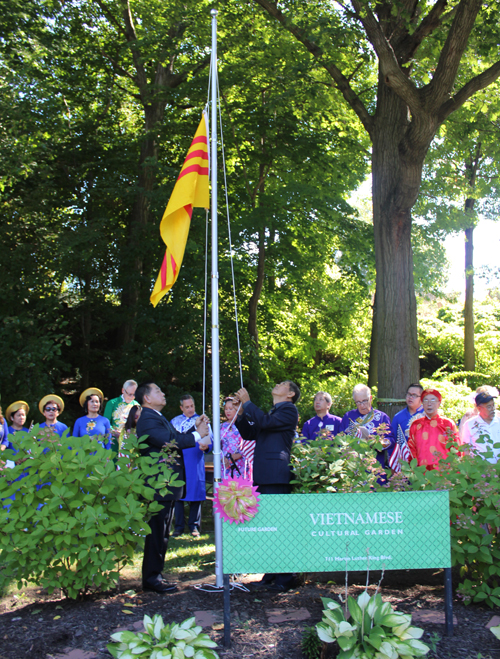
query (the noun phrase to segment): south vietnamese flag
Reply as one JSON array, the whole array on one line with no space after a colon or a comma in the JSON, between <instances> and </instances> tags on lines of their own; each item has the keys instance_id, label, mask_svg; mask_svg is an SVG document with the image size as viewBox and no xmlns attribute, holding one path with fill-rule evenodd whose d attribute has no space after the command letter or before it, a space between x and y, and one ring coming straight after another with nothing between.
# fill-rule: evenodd
<instances>
[{"instance_id":1,"label":"south vietnamese flag","mask_svg":"<svg viewBox=\"0 0 500 659\"><path fill-rule=\"evenodd\" d=\"M177 279L183 258L189 230L193 207L209 208L209 198L207 124L206 114L204 113L188 152L160 224L160 230L161 236L167 248L150 300L155 307L161 299L170 289Z\"/></svg>"}]
</instances>

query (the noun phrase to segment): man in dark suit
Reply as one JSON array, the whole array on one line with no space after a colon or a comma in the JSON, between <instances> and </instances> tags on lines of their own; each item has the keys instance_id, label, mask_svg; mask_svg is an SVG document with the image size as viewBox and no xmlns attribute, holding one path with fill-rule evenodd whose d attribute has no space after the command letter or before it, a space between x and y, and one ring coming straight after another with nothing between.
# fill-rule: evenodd
<instances>
[{"instance_id":1,"label":"man in dark suit","mask_svg":"<svg viewBox=\"0 0 500 659\"><path fill-rule=\"evenodd\" d=\"M166 403L165 395L155 383L147 382L138 386L134 396L142 407L142 412L137 425L137 437L147 436L145 442L148 446L142 450L142 455L158 455L165 444L173 441L178 445L177 462L171 467L180 480L185 480L182 449L194 447L197 443L202 450L206 450L209 444L208 418L204 415L196 419L196 431L181 433L160 413ZM175 501L183 497L186 486L172 488L167 495L155 494L155 499L163 505L162 510L153 515L149 522L151 532L145 539L142 573L143 589L163 593L174 592L177 587L175 583L165 582L162 577L166 550L168 545L169 531L173 517Z\"/></svg>"},{"instance_id":2,"label":"man in dark suit","mask_svg":"<svg viewBox=\"0 0 500 659\"><path fill-rule=\"evenodd\" d=\"M251 402L247 390L243 388L236 393L236 400L243 405L235 424L244 440L256 440L253 469L253 481L261 494L288 494L291 490L290 482L292 475L290 464L290 455L298 421L298 411L295 404L300 399L300 390L293 381L285 381L272 388L273 406L268 415ZM294 586L294 574L265 574L260 585L270 590L285 591Z\"/></svg>"}]
</instances>

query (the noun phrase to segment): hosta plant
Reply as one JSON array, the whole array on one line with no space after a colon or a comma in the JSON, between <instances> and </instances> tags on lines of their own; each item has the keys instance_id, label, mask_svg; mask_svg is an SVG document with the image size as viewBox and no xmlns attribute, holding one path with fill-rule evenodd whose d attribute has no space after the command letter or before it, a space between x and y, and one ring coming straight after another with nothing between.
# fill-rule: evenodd
<instances>
[{"instance_id":1,"label":"hosta plant","mask_svg":"<svg viewBox=\"0 0 500 659\"><path fill-rule=\"evenodd\" d=\"M216 643L211 640L207 634L202 633L202 628L196 625L194 616L179 624L165 624L160 615L154 615L152 619L146 615L143 620L145 632L136 633L128 631L117 632L110 637L117 643L111 643L106 646L115 659L218 659L218 654L210 648L216 647Z\"/></svg>"},{"instance_id":2,"label":"hosta plant","mask_svg":"<svg viewBox=\"0 0 500 659\"><path fill-rule=\"evenodd\" d=\"M495 626L497 627L491 627L490 630L495 636L498 639L500 639L500 626Z\"/></svg>"},{"instance_id":3,"label":"hosta plant","mask_svg":"<svg viewBox=\"0 0 500 659\"><path fill-rule=\"evenodd\" d=\"M337 659L407 659L411 657L423 656L429 652L429 647L419 640L423 634L422 629L411 626L411 615L395 611L388 602L383 602L381 595L377 594L371 597L365 590L356 600L349 595L347 603L351 621L347 621L340 604L330 599L322 598L325 609L322 621L316 625L319 638L326 643L337 642L340 648Z\"/></svg>"}]
</instances>

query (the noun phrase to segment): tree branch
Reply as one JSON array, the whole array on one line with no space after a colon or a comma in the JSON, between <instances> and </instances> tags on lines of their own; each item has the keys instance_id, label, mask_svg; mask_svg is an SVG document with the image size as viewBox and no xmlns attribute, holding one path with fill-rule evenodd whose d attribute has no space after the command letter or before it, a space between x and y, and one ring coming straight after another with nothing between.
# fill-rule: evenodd
<instances>
[{"instance_id":1,"label":"tree branch","mask_svg":"<svg viewBox=\"0 0 500 659\"><path fill-rule=\"evenodd\" d=\"M101 9L104 14L107 18L109 22L113 24L124 37L126 35L125 30L123 27L108 8L102 0L94 0L98 5Z\"/></svg>"},{"instance_id":2,"label":"tree branch","mask_svg":"<svg viewBox=\"0 0 500 659\"><path fill-rule=\"evenodd\" d=\"M333 62L327 62L323 57L323 50L314 42L307 38L303 30L293 23L280 11L275 3L268 0L255 0L266 12L278 21L283 27L297 38L329 74L346 101L355 112L365 128L370 135L372 134L373 124L373 119L362 102L359 97L350 85L348 79Z\"/></svg>"},{"instance_id":3,"label":"tree branch","mask_svg":"<svg viewBox=\"0 0 500 659\"><path fill-rule=\"evenodd\" d=\"M136 86L138 86L138 82L136 78L123 68L114 58L101 48L99 50L103 56L107 58L111 63L116 71L120 73L123 76L127 77L133 81Z\"/></svg>"},{"instance_id":4,"label":"tree branch","mask_svg":"<svg viewBox=\"0 0 500 659\"><path fill-rule=\"evenodd\" d=\"M380 70L385 82L409 107L411 111L415 114L421 109L421 102L418 90L414 84L408 77L399 64L395 53L391 45L385 36L380 25L371 10L360 0L351 0L352 5L357 15L357 17L363 26L369 40L372 44L377 54L380 65Z\"/></svg>"},{"instance_id":5,"label":"tree branch","mask_svg":"<svg viewBox=\"0 0 500 659\"><path fill-rule=\"evenodd\" d=\"M148 83L146 71L142 59L138 50L137 49L137 36L134 25L129 0L122 0L123 8L123 16L125 23L125 35L127 40L130 45L135 68L137 73L137 84L139 88L145 104L147 103L147 87Z\"/></svg>"},{"instance_id":6,"label":"tree branch","mask_svg":"<svg viewBox=\"0 0 500 659\"><path fill-rule=\"evenodd\" d=\"M399 60L401 64L407 63L413 56L423 40L442 24L443 20L449 16L449 13L442 16L447 4L447 0L437 0L431 10L422 20L420 24L413 34L403 41L400 45L401 50Z\"/></svg>"},{"instance_id":7,"label":"tree branch","mask_svg":"<svg viewBox=\"0 0 500 659\"><path fill-rule=\"evenodd\" d=\"M443 100L449 96L454 84L462 56L467 46L469 37L483 0L461 0L456 13L445 43L441 52L434 76L427 87L426 94L430 101L431 109L437 109L442 104Z\"/></svg>"},{"instance_id":8,"label":"tree branch","mask_svg":"<svg viewBox=\"0 0 500 659\"><path fill-rule=\"evenodd\" d=\"M482 73L468 81L454 96L442 104L438 111L438 117L440 122L444 121L448 116L461 106L474 94L490 85L496 80L500 78L500 60Z\"/></svg>"},{"instance_id":9,"label":"tree branch","mask_svg":"<svg viewBox=\"0 0 500 659\"><path fill-rule=\"evenodd\" d=\"M169 66L169 73L167 87L170 88L175 88L184 82L189 74L195 74L199 71L206 67L210 62L210 56L207 57L193 67L182 72L175 74L170 72L173 68L173 66ZM155 79L156 84L158 80L158 75Z\"/></svg>"}]
</instances>

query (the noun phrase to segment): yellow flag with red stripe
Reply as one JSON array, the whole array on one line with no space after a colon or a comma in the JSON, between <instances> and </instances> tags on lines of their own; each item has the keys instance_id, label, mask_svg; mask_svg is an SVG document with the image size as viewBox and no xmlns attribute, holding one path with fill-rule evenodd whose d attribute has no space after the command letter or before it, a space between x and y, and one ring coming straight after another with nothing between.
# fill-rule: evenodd
<instances>
[{"instance_id":1,"label":"yellow flag with red stripe","mask_svg":"<svg viewBox=\"0 0 500 659\"><path fill-rule=\"evenodd\" d=\"M177 279L183 258L189 230L193 207L209 208L209 186L207 126L206 114L204 112L161 221L160 228L161 237L166 246L166 252L150 300L155 307L161 299L170 289Z\"/></svg>"}]
</instances>

